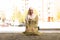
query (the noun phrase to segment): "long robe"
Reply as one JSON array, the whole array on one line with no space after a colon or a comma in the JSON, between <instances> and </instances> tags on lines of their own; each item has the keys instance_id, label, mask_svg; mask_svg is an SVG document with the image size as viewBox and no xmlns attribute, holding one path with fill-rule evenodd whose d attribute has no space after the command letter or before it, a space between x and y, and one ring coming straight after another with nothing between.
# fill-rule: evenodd
<instances>
[{"instance_id":1,"label":"long robe","mask_svg":"<svg viewBox=\"0 0 60 40\"><path fill-rule=\"evenodd\" d=\"M38 15L34 15L34 13L31 17L29 14L26 18L26 32L33 33L37 33L38 31L38 25L37 27L38 23Z\"/></svg>"}]
</instances>

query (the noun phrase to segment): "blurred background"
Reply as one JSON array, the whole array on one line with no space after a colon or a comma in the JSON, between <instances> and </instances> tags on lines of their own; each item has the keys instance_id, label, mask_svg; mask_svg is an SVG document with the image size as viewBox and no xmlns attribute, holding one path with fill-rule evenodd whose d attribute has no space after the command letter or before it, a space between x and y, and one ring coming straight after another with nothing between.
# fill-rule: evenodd
<instances>
[{"instance_id":1,"label":"blurred background","mask_svg":"<svg viewBox=\"0 0 60 40\"><path fill-rule=\"evenodd\" d=\"M60 22L60 8L59 8L60 6L59 5L60 3L59 2L60 0L0 0L0 23L2 26L5 26L1 24L4 24L8 26L8 25L13 25L14 24L14 25L18 25L23 23L25 23L25 18L28 12L28 9L31 7L34 9L34 13L39 16L38 17L39 17L39 24L40 22L47 22L48 23L48 22ZM7 25L7 24L9 24ZM6 23L6 24L5 23Z\"/></svg>"}]
</instances>

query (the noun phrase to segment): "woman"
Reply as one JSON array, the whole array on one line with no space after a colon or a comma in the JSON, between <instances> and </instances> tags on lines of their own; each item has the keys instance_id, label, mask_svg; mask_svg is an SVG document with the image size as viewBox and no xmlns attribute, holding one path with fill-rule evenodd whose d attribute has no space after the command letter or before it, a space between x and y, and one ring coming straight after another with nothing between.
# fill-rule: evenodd
<instances>
[{"instance_id":1,"label":"woman","mask_svg":"<svg viewBox=\"0 0 60 40\"><path fill-rule=\"evenodd\" d=\"M29 8L28 13L26 19L26 32L31 33L31 34L34 33L34 34L38 32L38 26L37 28L38 20L38 15L35 15L32 8Z\"/></svg>"}]
</instances>

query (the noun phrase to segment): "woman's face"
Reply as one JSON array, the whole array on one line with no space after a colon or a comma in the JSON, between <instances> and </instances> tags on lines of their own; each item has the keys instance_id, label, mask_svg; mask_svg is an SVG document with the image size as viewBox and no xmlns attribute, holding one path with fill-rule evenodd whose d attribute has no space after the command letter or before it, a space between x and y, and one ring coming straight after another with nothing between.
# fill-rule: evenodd
<instances>
[{"instance_id":1,"label":"woman's face","mask_svg":"<svg viewBox=\"0 0 60 40\"><path fill-rule=\"evenodd\" d=\"M33 13L33 10L31 8L30 13Z\"/></svg>"},{"instance_id":2,"label":"woman's face","mask_svg":"<svg viewBox=\"0 0 60 40\"><path fill-rule=\"evenodd\" d=\"M29 9L29 14L33 14L33 9Z\"/></svg>"}]
</instances>

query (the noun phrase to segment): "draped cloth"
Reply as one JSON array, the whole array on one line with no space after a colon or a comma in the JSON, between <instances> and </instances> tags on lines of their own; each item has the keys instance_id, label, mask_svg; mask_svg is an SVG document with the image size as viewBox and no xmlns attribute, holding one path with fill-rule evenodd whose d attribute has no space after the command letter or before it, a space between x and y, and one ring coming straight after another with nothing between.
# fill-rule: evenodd
<instances>
[{"instance_id":1,"label":"draped cloth","mask_svg":"<svg viewBox=\"0 0 60 40\"><path fill-rule=\"evenodd\" d=\"M26 20L26 32L31 33L37 33L38 31L38 25L37 27L38 23L38 15L33 15L35 14L31 15L33 16L27 15Z\"/></svg>"}]
</instances>

